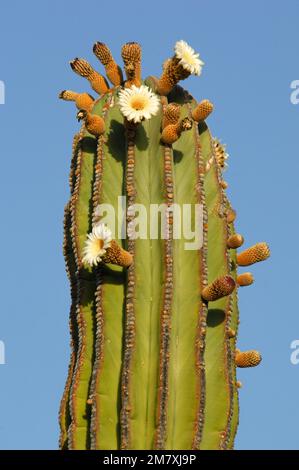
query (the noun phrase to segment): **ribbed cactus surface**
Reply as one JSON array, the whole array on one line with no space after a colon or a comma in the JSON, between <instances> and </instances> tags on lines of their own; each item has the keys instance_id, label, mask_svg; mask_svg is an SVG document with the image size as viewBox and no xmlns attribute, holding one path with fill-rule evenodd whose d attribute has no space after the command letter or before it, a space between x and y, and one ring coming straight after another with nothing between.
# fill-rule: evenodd
<instances>
[{"instance_id":1,"label":"ribbed cactus surface","mask_svg":"<svg viewBox=\"0 0 299 470\"><path fill-rule=\"evenodd\" d=\"M238 386L236 378L236 365L243 367L256 365L261 359L256 351L236 352L238 321L237 297L239 285L250 285L253 280L250 273L245 273L238 283L236 250L243 242L243 237L234 233L235 214L227 198L222 173L226 157L225 149L212 136L204 120L214 107L206 100L199 104L177 83L192 73L200 74L202 62L187 44L181 41L176 46L174 56L165 63L161 77L141 80L141 49L137 43L127 43L122 50L126 80L106 45L98 42L93 50L104 66L112 86L85 61L76 58L71 64L74 71L88 79L100 96L95 101L89 94L64 91L59 96L64 99L75 101L79 109L78 118L83 120L83 126L74 139L70 178L70 199L65 209L64 232L64 251L72 298L70 314L71 356L67 381L60 409L61 449L229 449L233 447L238 421ZM187 213L191 227L200 227L201 244L195 249L186 249L190 240L184 230L178 237L175 207L182 209L182 219ZM266 244L260 244L239 256L243 266L266 258L269 254ZM158 237L152 237L150 214L153 207L160 209ZM104 219L106 229L113 232L112 240L101 239ZM146 232L138 226L137 215L147 217ZM141 90L146 90L152 112L146 113L146 101ZM123 103L129 95L132 114L127 113ZM106 218L111 206L115 212L114 221ZM196 217L196 208L200 208L200 217Z\"/></svg>"}]
</instances>

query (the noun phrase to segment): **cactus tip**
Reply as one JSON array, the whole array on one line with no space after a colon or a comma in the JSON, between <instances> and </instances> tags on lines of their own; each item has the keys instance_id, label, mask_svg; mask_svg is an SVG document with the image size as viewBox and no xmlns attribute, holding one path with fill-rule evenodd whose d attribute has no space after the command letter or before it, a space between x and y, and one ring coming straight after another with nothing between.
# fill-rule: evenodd
<instances>
[{"instance_id":1,"label":"cactus tip","mask_svg":"<svg viewBox=\"0 0 299 470\"><path fill-rule=\"evenodd\" d=\"M97 41L96 41L93 46L93 52L95 53L98 47L105 47L105 44L103 42Z\"/></svg>"},{"instance_id":2,"label":"cactus tip","mask_svg":"<svg viewBox=\"0 0 299 470\"><path fill-rule=\"evenodd\" d=\"M77 56L76 58L70 61L69 63L72 69L72 70L76 70L75 69L76 64L79 59Z\"/></svg>"}]
</instances>

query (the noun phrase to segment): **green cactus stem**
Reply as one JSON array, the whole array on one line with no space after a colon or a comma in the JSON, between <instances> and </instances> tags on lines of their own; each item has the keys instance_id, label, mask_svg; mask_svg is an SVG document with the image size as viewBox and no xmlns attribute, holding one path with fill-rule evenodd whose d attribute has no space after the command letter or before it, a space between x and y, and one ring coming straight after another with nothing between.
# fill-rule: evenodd
<instances>
[{"instance_id":1,"label":"green cactus stem","mask_svg":"<svg viewBox=\"0 0 299 470\"><path fill-rule=\"evenodd\" d=\"M75 72L89 80L92 87L100 96L94 101L88 95L65 91L59 97L85 106L76 112L83 121L81 129L74 139L70 178L70 199L65 208L64 229L64 253L71 290L70 326L71 334L71 357L66 384L60 408L60 448L65 449L163 449L168 450L191 449L232 449L238 423L238 385L235 368L256 365L260 360L259 352L251 351L235 354L239 320L237 295L239 286L252 284L254 278L237 274L237 266L264 259L270 254L265 244L259 244L238 255L236 251L243 243L243 236L235 233L234 222L236 215L227 198L222 172L227 155L219 140L213 139L205 120L214 107L207 99L199 103L177 83L192 73L199 75L203 64L196 53L183 41L178 41L173 57L167 61L160 79L153 77L141 80L141 47L136 43L127 43L122 50L127 80L123 82L123 74L105 43L96 43L94 50L114 87L109 89L106 79L95 71L84 59L77 59L71 63ZM199 229L198 244L189 237ZM108 216L109 208L115 209L113 220ZM151 224L153 212L156 216L157 226ZM188 230L185 230L185 215L189 220ZM142 227L141 218L145 214L146 224ZM178 210L181 216L181 224L177 224Z\"/></svg>"}]
</instances>

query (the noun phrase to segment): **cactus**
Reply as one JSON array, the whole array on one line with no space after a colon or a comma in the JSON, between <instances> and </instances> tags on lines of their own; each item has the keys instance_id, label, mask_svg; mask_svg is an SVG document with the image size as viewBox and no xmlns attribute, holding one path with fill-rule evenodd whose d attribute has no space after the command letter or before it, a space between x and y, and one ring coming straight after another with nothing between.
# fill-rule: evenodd
<instances>
[{"instance_id":1,"label":"cactus","mask_svg":"<svg viewBox=\"0 0 299 470\"><path fill-rule=\"evenodd\" d=\"M112 86L82 58L71 62L72 69L87 80L100 96L96 99L87 94L68 90L60 93L59 98L76 103L78 119L83 121L81 129L74 138L70 177L70 199L65 208L64 229L64 253L71 290L70 326L71 334L71 357L67 380L60 408L60 448L65 449L232 449L238 423L238 389L240 385L236 377L236 368L257 365L262 357L255 351L239 352L236 348L238 324L237 288L253 283L252 273L237 273L238 262L245 266L264 259L270 254L266 244L259 244L237 255L236 251L244 242L242 235L235 233L234 222L236 215L229 202L225 192L227 185L222 176L227 157L225 147L211 135L205 120L213 110L213 105L207 99L199 103L178 84L192 74L200 75L203 63L193 49L182 40L175 45L175 54L164 63L161 77L141 79L141 47L136 43L126 43L122 49L125 78L107 46L99 41L92 49L104 67ZM201 208L201 218L192 209L189 213L193 227L199 227L202 244L193 249L187 249L190 237L184 232L178 237L175 207L183 208ZM162 207L158 227L158 237L142 234L134 210L151 212L153 205ZM115 208L116 222L100 211L103 206ZM126 208L119 206L125 200Z\"/></svg>"}]
</instances>

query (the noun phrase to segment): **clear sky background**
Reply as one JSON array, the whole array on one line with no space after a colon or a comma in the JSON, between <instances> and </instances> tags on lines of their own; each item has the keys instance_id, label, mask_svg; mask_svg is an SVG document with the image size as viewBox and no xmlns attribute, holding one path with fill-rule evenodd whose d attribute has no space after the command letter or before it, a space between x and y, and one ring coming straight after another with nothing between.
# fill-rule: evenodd
<instances>
[{"instance_id":1,"label":"clear sky background","mask_svg":"<svg viewBox=\"0 0 299 470\"><path fill-rule=\"evenodd\" d=\"M257 283L240 291L240 326L239 345L241 349L259 349L264 360L258 368L240 371L238 375L244 386L240 393L240 422L236 449L299 449L298 423L299 366L290 363L290 342L299 338L299 314L296 299L298 291L298 137L299 107L290 103L290 83L299 78L298 55L299 33L299 1L255 0L248 2L236 0L150 1L109 2L68 0L16 1L1 0L0 8L0 79L6 84L6 104L0 106L1 162L0 180L1 238L1 297L0 338L6 345L6 365L0 365L0 448L5 449L57 449L58 434L57 413L66 375L69 356L68 316L70 299L62 252L62 229L63 209L68 197L68 178L72 137L78 129L74 105L57 100L58 91L67 88L82 91L88 90L88 82L73 73L68 62L76 56L84 57L96 66L100 66L91 49L96 39L108 43L119 62L121 44L131 40L140 42L143 47L143 76L160 73L162 62L171 54L174 42L183 38L200 52L205 64L202 76L189 78L184 84L198 99L208 98L215 103L215 112L208 121L213 134L227 143L230 156L226 179L230 183L229 195L238 214L237 230L245 236L247 246L259 241L269 241L272 251L271 259L252 268Z\"/></svg>"}]
</instances>

